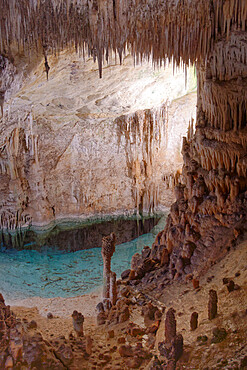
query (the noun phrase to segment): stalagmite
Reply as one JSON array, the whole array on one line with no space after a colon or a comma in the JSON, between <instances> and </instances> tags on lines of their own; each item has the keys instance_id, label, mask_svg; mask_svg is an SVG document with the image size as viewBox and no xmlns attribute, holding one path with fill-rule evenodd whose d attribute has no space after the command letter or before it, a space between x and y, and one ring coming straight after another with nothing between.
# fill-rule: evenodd
<instances>
[{"instance_id":1,"label":"stalagmite","mask_svg":"<svg viewBox=\"0 0 247 370\"><path fill-rule=\"evenodd\" d=\"M171 356L175 359L176 363L182 355L183 353L183 336L180 334L176 335L172 341L172 351Z\"/></svg>"},{"instance_id":2,"label":"stalagmite","mask_svg":"<svg viewBox=\"0 0 247 370\"><path fill-rule=\"evenodd\" d=\"M198 326L198 314L197 312L193 312L191 315L190 323L190 327L192 331L196 330Z\"/></svg>"},{"instance_id":3,"label":"stalagmite","mask_svg":"<svg viewBox=\"0 0 247 370\"><path fill-rule=\"evenodd\" d=\"M73 323L74 330L76 331L78 337L80 337L84 336L83 326L84 320L84 316L79 312L78 312L75 310L72 315Z\"/></svg>"},{"instance_id":4,"label":"stalagmite","mask_svg":"<svg viewBox=\"0 0 247 370\"><path fill-rule=\"evenodd\" d=\"M116 277L116 273L112 272L111 271L110 278L110 299L113 306L116 304L117 298L117 288Z\"/></svg>"},{"instance_id":5,"label":"stalagmite","mask_svg":"<svg viewBox=\"0 0 247 370\"><path fill-rule=\"evenodd\" d=\"M0 90L0 105L2 117L3 117L4 112L3 108L4 104L4 98L5 92L4 90Z\"/></svg>"},{"instance_id":6,"label":"stalagmite","mask_svg":"<svg viewBox=\"0 0 247 370\"><path fill-rule=\"evenodd\" d=\"M176 334L176 321L173 308L170 308L167 313L166 315L165 324L165 341L169 343L175 338Z\"/></svg>"},{"instance_id":7,"label":"stalagmite","mask_svg":"<svg viewBox=\"0 0 247 370\"><path fill-rule=\"evenodd\" d=\"M215 318L217 314L217 301L218 303L217 292L214 290L210 290L209 293L208 310L208 316L209 320L211 320Z\"/></svg>"},{"instance_id":8,"label":"stalagmite","mask_svg":"<svg viewBox=\"0 0 247 370\"><path fill-rule=\"evenodd\" d=\"M110 290L111 270L111 258L115 250L116 237L114 233L109 234L111 235L102 238L102 248L101 252L103 260L104 267L103 268L103 277L104 281L103 290L103 299L109 299L110 297Z\"/></svg>"}]
</instances>

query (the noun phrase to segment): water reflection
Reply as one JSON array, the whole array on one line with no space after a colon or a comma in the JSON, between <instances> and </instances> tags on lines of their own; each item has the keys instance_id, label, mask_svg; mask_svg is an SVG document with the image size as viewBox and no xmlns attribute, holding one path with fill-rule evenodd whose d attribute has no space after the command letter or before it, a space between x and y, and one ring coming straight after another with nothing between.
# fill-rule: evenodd
<instances>
[{"instance_id":1,"label":"water reflection","mask_svg":"<svg viewBox=\"0 0 247 370\"><path fill-rule=\"evenodd\" d=\"M54 248L65 251L69 251L72 252L101 246L102 237L108 235L112 232L115 232L117 239L117 244L125 243L134 239L141 235L148 233L157 223L161 217L157 217L135 220L137 219L118 219L107 221L99 221L92 223L77 224L65 223L54 226L53 228L46 231L28 230L22 232L22 236L18 235L4 234L1 235L1 246L8 249L13 248L20 250L24 249L35 250L42 250L43 247Z\"/></svg>"},{"instance_id":2,"label":"water reflection","mask_svg":"<svg viewBox=\"0 0 247 370\"><path fill-rule=\"evenodd\" d=\"M37 296L44 297L72 297L88 293L102 285L103 278L102 274L103 268L103 263L101 255L101 248L93 248L89 249L89 243L90 235L95 236L94 243L100 245L102 236L114 230L117 236L118 240L115 252L112 259L112 270L116 272L119 278L122 271L130 267L130 262L134 253L140 252L145 245L151 246L157 233L164 227L166 217L162 217L156 226L150 231L151 226L157 223L157 219L141 223L132 220L132 222L115 222L107 225L106 223L95 225L87 229L81 228L75 228L74 230L55 232L42 239L50 242L50 246L44 246L39 250L41 243L36 250L23 249L21 250L2 248L2 252L0 252L0 292L3 293L5 299L11 300ZM150 232L138 236L138 234L147 230ZM99 239L96 239L96 230L100 234ZM126 241L126 239L134 237L133 240ZM73 248L80 249L73 252ZM73 241L70 240L74 234ZM119 239L124 242L120 244Z\"/></svg>"}]
</instances>

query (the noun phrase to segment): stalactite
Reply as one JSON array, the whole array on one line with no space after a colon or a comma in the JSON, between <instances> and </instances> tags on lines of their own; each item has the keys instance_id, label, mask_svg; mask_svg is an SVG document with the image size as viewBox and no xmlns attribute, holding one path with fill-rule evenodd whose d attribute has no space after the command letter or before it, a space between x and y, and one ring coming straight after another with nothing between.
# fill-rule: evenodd
<instances>
[{"instance_id":1,"label":"stalactite","mask_svg":"<svg viewBox=\"0 0 247 370\"><path fill-rule=\"evenodd\" d=\"M154 213L158 206L160 175L158 168L156 168L156 156L165 144L165 128L167 117L167 104L164 105L158 109L139 111L127 116L122 116L115 121L119 132L119 146L123 139L126 152L126 158L129 175L133 181L133 190L137 213L147 212ZM179 174L173 174L171 188L173 188L176 181L178 181Z\"/></svg>"},{"instance_id":2,"label":"stalactite","mask_svg":"<svg viewBox=\"0 0 247 370\"><path fill-rule=\"evenodd\" d=\"M174 68L180 64L181 60L187 65L191 62L200 61L207 55L213 42L218 36L231 38L230 30L240 29L245 32L247 7L246 2L242 0L227 2L216 0L209 6L207 2L199 0L196 7L191 6L190 1L176 2L169 1L165 2L160 1L151 3L146 0L142 1L134 0L130 5L128 1L124 2L113 2L109 0L103 3L99 0L90 2L83 0L75 2L71 0L45 0L41 2L32 0L9 1L1 0L0 7L2 11L0 17L1 38L0 53L10 46L13 39L26 50L37 44L37 39L46 44L49 49L59 50L72 46L81 51L87 43L91 55L96 50L100 72L102 68L103 56L108 54L108 50L111 49L119 53L120 59L126 46L131 50L137 62L151 55L155 65L161 65L167 56L170 62L173 60ZM223 8L223 15L218 11ZM152 29L152 34L147 30Z\"/></svg>"}]
</instances>

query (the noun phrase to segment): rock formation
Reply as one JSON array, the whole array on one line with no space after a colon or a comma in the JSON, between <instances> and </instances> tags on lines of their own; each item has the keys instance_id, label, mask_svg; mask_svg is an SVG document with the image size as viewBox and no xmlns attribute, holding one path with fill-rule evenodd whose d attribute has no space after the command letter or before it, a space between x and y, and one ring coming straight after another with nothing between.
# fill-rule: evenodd
<instances>
[{"instance_id":1,"label":"rock formation","mask_svg":"<svg viewBox=\"0 0 247 370\"><path fill-rule=\"evenodd\" d=\"M192 331L196 330L196 329L198 326L198 313L196 312L194 312L191 314L190 327Z\"/></svg>"},{"instance_id":2,"label":"rock formation","mask_svg":"<svg viewBox=\"0 0 247 370\"><path fill-rule=\"evenodd\" d=\"M4 97L5 93L4 90L0 90L0 103L2 118L3 116L3 111L4 101Z\"/></svg>"},{"instance_id":3,"label":"rock formation","mask_svg":"<svg viewBox=\"0 0 247 370\"><path fill-rule=\"evenodd\" d=\"M117 66L112 62L105 69L105 78L99 81L92 59L88 58L84 61L75 53L68 54L65 50L59 57L49 56L49 62L52 67L47 83L44 78L44 66L43 59L29 72L27 64L23 71L16 70L7 57L0 75L0 88L6 89L3 120L0 113L0 170L1 184L0 201L1 229L18 230L25 225L43 225L62 218L72 218L102 217L107 214L128 214L161 210L170 205L173 200L173 188L178 179L175 175L178 169L182 169L181 136L185 135L190 117L195 110L196 94L192 93L181 98L189 90L184 88L184 76L181 71L172 80L172 67L156 73L148 62L134 69L130 55L126 56L122 66ZM16 56L15 64L26 63L21 57ZM156 99L147 99L152 90ZM119 78L124 79L119 92ZM160 93L163 85L164 96ZM26 224L24 217L30 219ZM142 91L136 90L141 85ZM159 130L159 135L153 134ZM166 102L169 97L170 103Z\"/></svg>"},{"instance_id":4,"label":"rock formation","mask_svg":"<svg viewBox=\"0 0 247 370\"><path fill-rule=\"evenodd\" d=\"M174 313L174 311L171 307L166 314L165 325L165 338L166 342L171 343L174 338L175 338L176 334L176 321Z\"/></svg>"},{"instance_id":5,"label":"rock formation","mask_svg":"<svg viewBox=\"0 0 247 370\"><path fill-rule=\"evenodd\" d=\"M59 358L63 358L63 351L56 350L42 338L41 334L35 331L32 333L26 330L22 322L15 317L9 306L6 305L1 294L0 295L0 369L8 369L24 367L31 368L35 367L40 368L56 368L65 369L64 362ZM34 329L32 326L28 329Z\"/></svg>"},{"instance_id":6,"label":"rock formation","mask_svg":"<svg viewBox=\"0 0 247 370\"><path fill-rule=\"evenodd\" d=\"M110 297L111 269L111 258L113 254L115 251L115 246L116 238L114 233L111 233L110 235L103 238L102 241L102 248L101 252L103 260L104 267L103 268L103 277L104 281L103 288L103 299L109 299Z\"/></svg>"},{"instance_id":7,"label":"rock formation","mask_svg":"<svg viewBox=\"0 0 247 370\"><path fill-rule=\"evenodd\" d=\"M116 304L117 298L117 287L116 278L116 274L115 272L111 272L110 277L110 299L113 306Z\"/></svg>"},{"instance_id":8,"label":"rock formation","mask_svg":"<svg viewBox=\"0 0 247 370\"><path fill-rule=\"evenodd\" d=\"M84 321L84 317L81 313L74 310L72 316L73 322L73 326L76 333L78 337L82 337L84 336L83 325Z\"/></svg>"},{"instance_id":9,"label":"rock formation","mask_svg":"<svg viewBox=\"0 0 247 370\"><path fill-rule=\"evenodd\" d=\"M216 291L211 289L209 292L208 310L208 316L209 320L211 320L215 318L217 314L217 304L218 302L217 293Z\"/></svg>"}]
</instances>

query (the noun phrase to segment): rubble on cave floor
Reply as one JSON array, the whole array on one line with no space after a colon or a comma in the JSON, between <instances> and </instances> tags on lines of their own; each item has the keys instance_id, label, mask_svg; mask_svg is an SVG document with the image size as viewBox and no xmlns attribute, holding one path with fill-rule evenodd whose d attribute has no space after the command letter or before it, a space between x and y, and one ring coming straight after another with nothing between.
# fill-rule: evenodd
<instances>
[{"instance_id":1,"label":"rubble on cave floor","mask_svg":"<svg viewBox=\"0 0 247 370\"><path fill-rule=\"evenodd\" d=\"M36 309L13 307L13 312L1 301L1 368L20 368L25 365L27 369L35 366L40 369L51 365L55 368L82 369L130 369L134 368L147 369L218 369L245 369L247 348L246 338L247 320L247 243L243 242L228 253L226 257L209 269L199 280L199 287L195 289L191 280L186 282L172 281L161 290L157 284L155 289L149 288L156 282L134 285L128 279L118 280L118 298L116 306L104 305L105 322L97 326L96 317L85 317L83 335L79 337L73 329L72 311L66 317L60 317L50 311L46 317L41 316ZM165 335L165 317L170 308L174 313L176 324L176 333L167 346ZM217 306L217 315L213 320L208 318L209 290L216 290L218 299ZM195 310L198 314L198 327L193 331L190 327L191 315ZM232 280L237 288L229 292L227 283ZM182 349L183 355L178 359L172 356L181 356Z\"/></svg>"}]
</instances>

